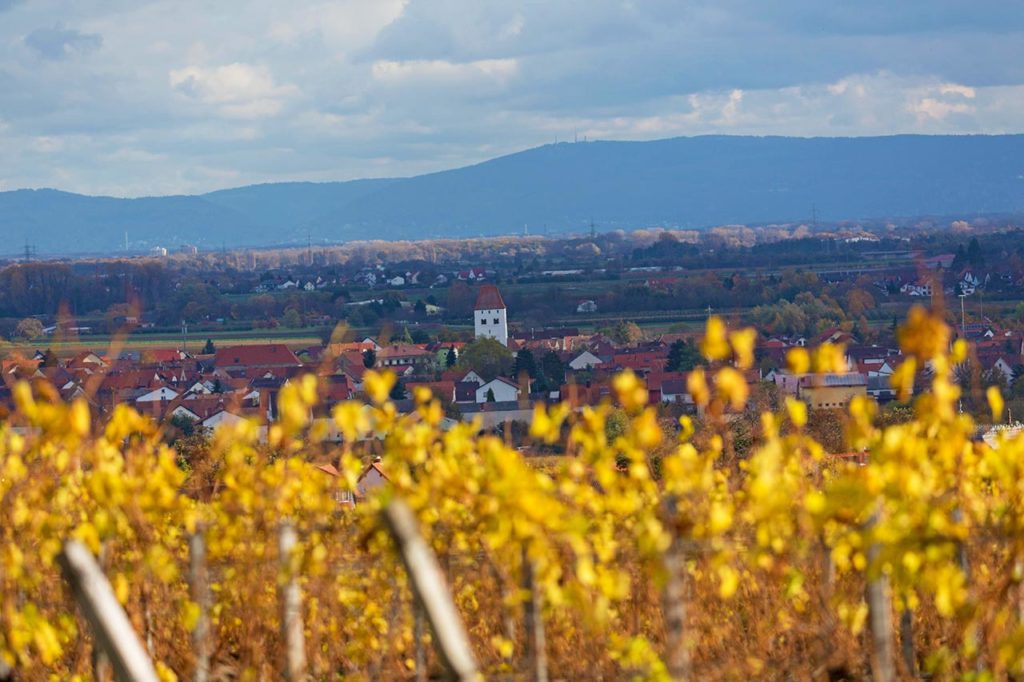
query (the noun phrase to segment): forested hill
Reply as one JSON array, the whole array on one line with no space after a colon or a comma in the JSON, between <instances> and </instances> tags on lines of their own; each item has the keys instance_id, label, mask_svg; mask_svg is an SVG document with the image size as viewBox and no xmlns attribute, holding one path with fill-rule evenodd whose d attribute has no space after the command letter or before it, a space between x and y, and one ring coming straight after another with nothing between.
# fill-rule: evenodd
<instances>
[{"instance_id":1,"label":"forested hill","mask_svg":"<svg viewBox=\"0 0 1024 682\"><path fill-rule=\"evenodd\" d=\"M157 245L173 248L185 242L203 247L272 245L327 240L333 242L373 238L392 239L487 235L522 232L525 224L532 233L582 232L594 221L602 229L658 226L703 227L728 223L752 223L809 219L813 205L825 220L927 215L967 215L1024 211L1024 135L998 136L897 136L866 138L801 138L710 136L639 142L597 142L547 145L462 168L403 179L321 183L285 183L257 185L203 195L125 199L83 196L50 190L0 192L0 232L8 237L2 252L12 253L25 241L35 244L41 253L112 252L122 248L126 230L134 251Z\"/></svg>"}]
</instances>

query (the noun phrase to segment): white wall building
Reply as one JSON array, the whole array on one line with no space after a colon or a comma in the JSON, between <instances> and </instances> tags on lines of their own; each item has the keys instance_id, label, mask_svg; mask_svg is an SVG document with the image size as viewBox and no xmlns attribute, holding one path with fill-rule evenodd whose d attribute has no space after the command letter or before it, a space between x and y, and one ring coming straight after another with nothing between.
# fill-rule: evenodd
<instances>
[{"instance_id":1,"label":"white wall building","mask_svg":"<svg viewBox=\"0 0 1024 682\"><path fill-rule=\"evenodd\" d=\"M508 328L505 304L497 287L491 284L481 285L474 309L474 318L475 338L482 338L486 337L495 339L504 346L508 346Z\"/></svg>"},{"instance_id":2,"label":"white wall building","mask_svg":"<svg viewBox=\"0 0 1024 682\"><path fill-rule=\"evenodd\" d=\"M494 397L494 402L509 402L518 400L520 392L520 388L513 382L503 377L498 377L493 380L480 386L476 391L476 401L478 404L488 402L487 396L488 392L492 392Z\"/></svg>"}]
</instances>

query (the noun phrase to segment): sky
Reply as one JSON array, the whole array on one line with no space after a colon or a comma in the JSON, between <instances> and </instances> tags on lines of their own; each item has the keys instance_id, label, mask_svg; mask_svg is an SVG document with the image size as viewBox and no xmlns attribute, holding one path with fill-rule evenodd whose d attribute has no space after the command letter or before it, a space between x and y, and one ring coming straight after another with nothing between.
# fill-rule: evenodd
<instances>
[{"instance_id":1,"label":"sky","mask_svg":"<svg viewBox=\"0 0 1024 682\"><path fill-rule=\"evenodd\" d=\"M701 134L852 136L906 133L1024 133L1024 12L1018 0L645 0L246 0L0 0L0 190L48 187L89 194L132 196L195 193L261 182L404 176L462 166L542 144L581 138L638 140Z\"/></svg>"}]
</instances>

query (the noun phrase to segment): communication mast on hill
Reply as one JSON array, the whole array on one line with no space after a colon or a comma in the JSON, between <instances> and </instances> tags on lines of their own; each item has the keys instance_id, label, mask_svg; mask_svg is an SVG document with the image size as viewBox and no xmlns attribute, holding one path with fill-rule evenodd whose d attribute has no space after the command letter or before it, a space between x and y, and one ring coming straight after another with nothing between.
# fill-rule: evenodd
<instances>
[{"instance_id":1,"label":"communication mast on hill","mask_svg":"<svg viewBox=\"0 0 1024 682\"><path fill-rule=\"evenodd\" d=\"M35 259L37 254L36 246L29 243L27 239L26 239L23 256L23 262L27 263Z\"/></svg>"},{"instance_id":2,"label":"communication mast on hill","mask_svg":"<svg viewBox=\"0 0 1024 682\"><path fill-rule=\"evenodd\" d=\"M591 240L594 240L596 236L596 228L593 219L591 219L590 224L590 236Z\"/></svg>"}]
</instances>

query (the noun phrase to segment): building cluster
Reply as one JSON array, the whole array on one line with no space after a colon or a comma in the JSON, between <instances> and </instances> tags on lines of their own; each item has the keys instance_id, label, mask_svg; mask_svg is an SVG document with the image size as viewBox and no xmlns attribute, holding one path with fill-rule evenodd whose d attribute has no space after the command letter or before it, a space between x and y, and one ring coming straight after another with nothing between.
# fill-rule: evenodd
<instances>
[{"instance_id":1,"label":"building cluster","mask_svg":"<svg viewBox=\"0 0 1024 682\"><path fill-rule=\"evenodd\" d=\"M294 350L281 343L261 343L218 348L212 353L192 354L176 349L125 352L115 357L87 351L63 360L42 351L31 358L9 358L1 364L0 409L11 409L12 386L20 380L45 379L66 401L82 397L90 401L99 419L122 403L164 422L186 421L211 429L252 417L265 424L277 419L277 398L282 387L302 374L315 373L320 379L321 401L314 418L326 418L334 404L363 396L365 373L370 369L393 371L399 378L393 397L399 409L412 409L411 393L420 388L428 389L450 408L450 418L480 418L486 428L508 421L529 420L535 403L567 401L577 408L613 398L612 377L629 369L646 384L650 402L677 405L682 411L695 409L687 387L697 341L692 334L664 334L652 340L618 344L600 333L584 333L575 328L510 329L507 308L496 285L481 284L473 316L475 336L504 347L521 361L529 354L531 363L516 361L514 370L505 369L494 374L458 361L467 345L461 342L386 343L374 338ZM883 403L895 397L889 379L902 360L897 348L862 344L849 332L831 328L813 338L759 338L756 348L757 367L746 372L748 383L772 382L782 394L797 397L816 409L844 409L855 396L868 395ZM1019 332L1000 329L990 324L969 324L956 331L974 343L977 368L1009 385L1016 377L1024 360L1024 336ZM827 375L796 375L785 371L787 352L794 347L811 347L828 342L844 346L846 371ZM679 354L686 349L691 360L681 363Z\"/></svg>"}]
</instances>

